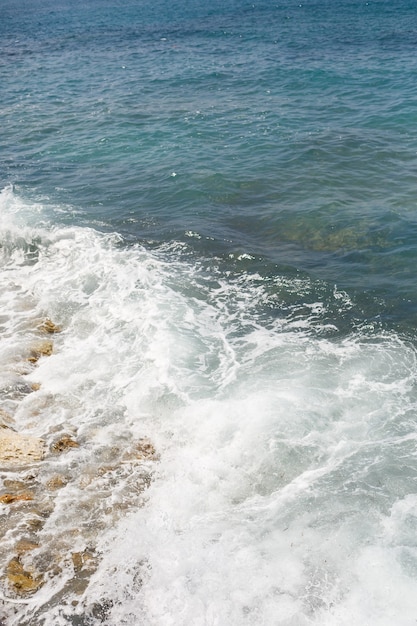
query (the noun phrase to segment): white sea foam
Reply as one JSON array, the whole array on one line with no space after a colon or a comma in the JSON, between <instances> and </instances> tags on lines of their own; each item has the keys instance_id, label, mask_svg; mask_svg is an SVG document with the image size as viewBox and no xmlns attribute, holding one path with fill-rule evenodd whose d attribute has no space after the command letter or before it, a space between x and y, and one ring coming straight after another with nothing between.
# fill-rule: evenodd
<instances>
[{"instance_id":1,"label":"white sea foam","mask_svg":"<svg viewBox=\"0 0 417 626\"><path fill-rule=\"evenodd\" d=\"M18 539L27 535L29 518L42 519L33 534L40 547L24 557L25 565L44 572L44 585L22 604L5 583L1 594L12 599L3 609L7 624L117 624L158 626L351 624L408 625L415 623L415 586L417 578L415 464L416 355L413 346L393 334L355 332L340 338L321 332L327 328L325 301L308 300L303 316L268 316L261 312L271 298L260 275L206 277L197 267L150 253L139 246L125 247L117 235L105 235L88 228L54 226L48 223L48 209L22 201L8 188L0 197L0 235L3 268L0 276L2 407L13 414L16 429L41 437L50 445L62 434L72 435L81 445L61 455L49 454L41 464L17 476L41 487L33 510L3 508L10 522L2 541L2 559L6 564ZM64 328L54 339L54 353L33 366L25 361L31 344L39 339L38 323L47 316ZM160 459L133 463L125 453L141 438L151 440ZM289 279L275 278L274 306L284 305ZM72 554L93 554L94 566L77 568ZM57 474L65 479L65 486L49 495L45 485ZM348 295L334 292L340 308L353 306ZM29 394L18 389L22 384L41 383L39 390ZM3 471L2 481L10 480L12 472Z\"/></svg>"}]
</instances>

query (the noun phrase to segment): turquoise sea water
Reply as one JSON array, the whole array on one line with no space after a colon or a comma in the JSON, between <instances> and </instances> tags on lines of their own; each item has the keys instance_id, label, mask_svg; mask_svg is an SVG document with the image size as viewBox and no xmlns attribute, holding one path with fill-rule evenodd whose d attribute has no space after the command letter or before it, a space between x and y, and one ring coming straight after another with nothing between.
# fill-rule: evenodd
<instances>
[{"instance_id":1,"label":"turquoise sea water","mask_svg":"<svg viewBox=\"0 0 417 626\"><path fill-rule=\"evenodd\" d=\"M43 438L51 446L58 432L76 437L81 446L58 458L50 454L31 469L0 468L3 494L12 480L31 480L41 521L33 531L31 506L1 507L3 533L0 622L10 625L291 625L407 625L416 624L417 545L416 377L417 251L417 9L410 0L284 0L191 2L0 0L0 247L1 408L12 415L16 430ZM30 597L21 597L7 580L7 563L22 537L40 546L20 558L26 568L42 572L44 584ZM29 370L21 364L45 316L62 326L51 355ZM125 458L125 448L143 437L151 439L160 459L138 467ZM71 553L94 554L94 566L77 567ZM45 488L58 473L66 485L52 495ZM31 394L21 393L26 382L42 384Z\"/></svg>"}]
</instances>

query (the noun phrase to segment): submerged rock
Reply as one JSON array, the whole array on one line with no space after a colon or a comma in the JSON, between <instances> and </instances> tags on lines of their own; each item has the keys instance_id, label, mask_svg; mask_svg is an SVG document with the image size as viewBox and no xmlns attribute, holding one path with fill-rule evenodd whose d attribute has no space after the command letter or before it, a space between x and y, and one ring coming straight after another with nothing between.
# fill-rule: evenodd
<instances>
[{"instance_id":1,"label":"submerged rock","mask_svg":"<svg viewBox=\"0 0 417 626\"><path fill-rule=\"evenodd\" d=\"M154 446L151 441L147 438L141 438L131 449L124 453L123 457L122 457L124 461L132 461L136 460L141 461L154 461L159 460L159 456Z\"/></svg>"},{"instance_id":2,"label":"submerged rock","mask_svg":"<svg viewBox=\"0 0 417 626\"><path fill-rule=\"evenodd\" d=\"M63 477L59 475L54 475L56 476L53 476L47 481L46 486L48 490L53 491L60 489L66 485L68 481Z\"/></svg>"},{"instance_id":3,"label":"submerged rock","mask_svg":"<svg viewBox=\"0 0 417 626\"><path fill-rule=\"evenodd\" d=\"M46 339L45 341L35 344L31 349L30 355L28 361L32 363L36 363L42 356L50 356L53 351L53 342Z\"/></svg>"},{"instance_id":4,"label":"submerged rock","mask_svg":"<svg viewBox=\"0 0 417 626\"><path fill-rule=\"evenodd\" d=\"M75 448L79 447L78 442L74 440L71 436L65 435L59 439L54 442L51 446L51 451L55 453L60 453L65 451L71 448Z\"/></svg>"},{"instance_id":5,"label":"submerged rock","mask_svg":"<svg viewBox=\"0 0 417 626\"><path fill-rule=\"evenodd\" d=\"M24 492L20 494L15 494L7 493L0 496L0 503L3 504L12 504L16 502L25 501L29 501L33 500L33 495L28 492Z\"/></svg>"},{"instance_id":6,"label":"submerged rock","mask_svg":"<svg viewBox=\"0 0 417 626\"><path fill-rule=\"evenodd\" d=\"M31 463L42 460L45 454L45 445L42 439L28 435L22 435L8 428L0 428L0 464L11 465L19 465Z\"/></svg>"},{"instance_id":7,"label":"submerged rock","mask_svg":"<svg viewBox=\"0 0 417 626\"><path fill-rule=\"evenodd\" d=\"M106 622L109 616L110 611L113 606L113 602L109 599L104 598L97 602L94 603L91 608L91 613L94 618L102 622Z\"/></svg>"},{"instance_id":8,"label":"submerged rock","mask_svg":"<svg viewBox=\"0 0 417 626\"><path fill-rule=\"evenodd\" d=\"M3 401L11 400L14 401L19 400L31 393L33 390L31 385L23 377L10 374L5 374L2 379L0 386L0 394Z\"/></svg>"},{"instance_id":9,"label":"submerged rock","mask_svg":"<svg viewBox=\"0 0 417 626\"><path fill-rule=\"evenodd\" d=\"M92 553L87 551L77 552L71 553L72 563L73 561L74 572L78 572L82 570L94 571L96 566L96 559Z\"/></svg>"},{"instance_id":10,"label":"submerged rock","mask_svg":"<svg viewBox=\"0 0 417 626\"><path fill-rule=\"evenodd\" d=\"M2 409L0 409L0 428L10 428L13 423L13 419L10 414L5 411Z\"/></svg>"},{"instance_id":11,"label":"submerged rock","mask_svg":"<svg viewBox=\"0 0 417 626\"><path fill-rule=\"evenodd\" d=\"M6 576L9 584L14 591L22 595L36 592L43 584L43 577L33 571L26 570L18 557L14 557L9 563L6 570Z\"/></svg>"},{"instance_id":12,"label":"submerged rock","mask_svg":"<svg viewBox=\"0 0 417 626\"><path fill-rule=\"evenodd\" d=\"M57 325L49 319L47 318L39 327L40 331L45 333L52 334L61 332L62 328L61 326Z\"/></svg>"},{"instance_id":13,"label":"submerged rock","mask_svg":"<svg viewBox=\"0 0 417 626\"><path fill-rule=\"evenodd\" d=\"M28 519L27 519L26 523L29 530L35 532L39 531L43 526L45 521L45 520L40 517L36 515L36 511L35 516Z\"/></svg>"},{"instance_id":14,"label":"submerged rock","mask_svg":"<svg viewBox=\"0 0 417 626\"><path fill-rule=\"evenodd\" d=\"M25 480L7 479L3 479L3 487L8 490L12 492L24 492L27 488L29 483L33 483L34 477L30 477Z\"/></svg>"},{"instance_id":15,"label":"submerged rock","mask_svg":"<svg viewBox=\"0 0 417 626\"><path fill-rule=\"evenodd\" d=\"M38 548L39 548L39 544L29 540L25 539L20 539L16 545L16 551L19 556L25 553L26 552L32 551Z\"/></svg>"}]
</instances>

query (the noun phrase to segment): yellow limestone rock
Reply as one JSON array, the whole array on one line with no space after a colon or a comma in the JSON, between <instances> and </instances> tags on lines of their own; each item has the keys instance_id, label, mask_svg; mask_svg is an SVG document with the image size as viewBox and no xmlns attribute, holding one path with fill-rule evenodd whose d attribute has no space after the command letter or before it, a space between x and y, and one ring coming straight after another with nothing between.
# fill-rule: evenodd
<instances>
[{"instance_id":1,"label":"yellow limestone rock","mask_svg":"<svg viewBox=\"0 0 417 626\"><path fill-rule=\"evenodd\" d=\"M50 356L53 351L53 341L46 340L36 344L32 346L30 355L28 361L32 363L36 363L42 356Z\"/></svg>"},{"instance_id":2,"label":"yellow limestone rock","mask_svg":"<svg viewBox=\"0 0 417 626\"><path fill-rule=\"evenodd\" d=\"M54 442L51 446L51 451L56 453L60 453L65 451L70 448L74 448L79 447L78 442L68 435L64 435L59 439Z\"/></svg>"},{"instance_id":3,"label":"yellow limestone rock","mask_svg":"<svg viewBox=\"0 0 417 626\"><path fill-rule=\"evenodd\" d=\"M16 502L23 501L28 501L33 500L33 495L28 492L24 492L20 494L15 494L7 493L0 496L0 503L3 504L12 504Z\"/></svg>"},{"instance_id":4,"label":"yellow limestone rock","mask_svg":"<svg viewBox=\"0 0 417 626\"><path fill-rule=\"evenodd\" d=\"M52 334L61 332L62 328L61 326L57 325L49 319L47 318L39 327L40 331L45 333Z\"/></svg>"},{"instance_id":5,"label":"yellow limestone rock","mask_svg":"<svg viewBox=\"0 0 417 626\"><path fill-rule=\"evenodd\" d=\"M77 552L71 553L72 563L73 561L74 570L76 573L84 569L92 571L95 568L96 562L94 555L91 552L85 551L81 552Z\"/></svg>"},{"instance_id":6,"label":"yellow limestone rock","mask_svg":"<svg viewBox=\"0 0 417 626\"><path fill-rule=\"evenodd\" d=\"M42 577L36 574L32 571L25 570L24 567L18 558L13 558L9 563L7 567L6 574L9 585L18 593L22 595L33 593L38 590L43 583Z\"/></svg>"},{"instance_id":7,"label":"yellow limestone rock","mask_svg":"<svg viewBox=\"0 0 417 626\"><path fill-rule=\"evenodd\" d=\"M32 551L38 548L39 548L39 544L36 543L32 541L25 539L20 539L16 545L15 547L18 555L23 555L24 553Z\"/></svg>"},{"instance_id":8,"label":"yellow limestone rock","mask_svg":"<svg viewBox=\"0 0 417 626\"><path fill-rule=\"evenodd\" d=\"M39 461L43 459L45 452L45 445L42 439L28 435L22 435L10 429L4 428L0 428L0 465L19 465L31 463Z\"/></svg>"}]
</instances>

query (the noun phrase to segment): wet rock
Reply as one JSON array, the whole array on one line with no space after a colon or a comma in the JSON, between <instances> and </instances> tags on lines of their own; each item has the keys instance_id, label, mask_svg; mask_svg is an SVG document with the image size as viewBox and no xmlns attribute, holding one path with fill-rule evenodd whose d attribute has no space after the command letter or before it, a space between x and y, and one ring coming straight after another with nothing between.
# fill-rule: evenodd
<instances>
[{"instance_id":1,"label":"wet rock","mask_svg":"<svg viewBox=\"0 0 417 626\"><path fill-rule=\"evenodd\" d=\"M22 595L31 594L37 591L42 586L43 582L42 576L29 569L26 570L18 557L11 559L6 570L6 577L10 587L16 592Z\"/></svg>"},{"instance_id":2,"label":"wet rock","mask_svg":"<svg viewBox=\"0 0 417 626\"><path fill-rule=\"evenodd\" d=\"M117 473L119 469L119 465L118 464L115 464L111 465L105 465L101 466L96 469L96 476L98 477L102 477L106 475L107 474L113 473Z\"/></svg>"},{"instance_id":3,"label":"wet rock","mask_svg":"<svg viewBox=\"0 0 417 626\"><path fill-rule=\"evenodd\" d=\"M39 327L40 331L45 333L50 334L58 333L62 331L62 327L58 325L57 325L49 319L48 318L44 320L44 321Z\"/></svg>"},{"instance_id":4,"label":"wet rock","mask_svg":"<svg viewBox=\"0 0 417 626\"><path fill-rule=\"evenodd\" d=\"M96 619L103 623L108 619L113 603L111 600L102 598L100 602L96 602L92 605L91 610L92 616Z\"/></svg>"},{"instance_id":5,"label":"wet rock","mask_svg":"<svg viewBox=\"0 0 417 626\"><path fill-rule=\"evenodd\" d=\"M32 346L30 354L28 361L32 363L36 363L42 356L50 356L53 351L53 342L48 340L39 343Z\"/></svg>"},{"instance_id":6,"label":"wet rock","mask_svg":"<svg viewBox=\"0 0 417 626\"><path fill-rule=\"evenodd\" d=\"M30 511L34 514L39 518L47 519L52 513L54 509L54 504L50 500L46 500L42 502L37 502L36 506Z\"/></svg>"},{"instance_id":7,"label":"wet rock","mask_svg":"<svg viewBox=\"0 0 417 626\"><path fill-rule=\"evenodd\" d=\"M27 484L25 481L21 480L14 480L6 479L3 481L3 485L5 489L15 492L21 492L27 489ZM28 480L28 482L33 482L33 480Z\"/></svg>"},{"instance_id":8,"label":"wet rock","mask_svg":"<svg viewBox=\"0 0 417 626\"><path fill-rule=\"evenodd\" d=\"M65 435L52 443L51 447L51 451L55 453L61 453L71 448L75 448L79 447L78 442L74 440L71 436Z\"/></svg>"},{"instance_id":9,"label":"wet rock","mask_svg":"<svg viewBox=\"0 0 417 626\"><path fill-rule=\"evenodd\" d=\"M16 551L19 556L27 552L32 551L38 548L39 548L39 544L36 543L26 539L20 539L16 545Z\"/></svg>"},{"instance_id":10,"label":"wet rock","mask_svg":"<svg viewBox=\"0 0 417 626\"><path fill-rule=\"evenodd\" d=\"M13 423L13 419L11 415L6 411L2 409L0 409L0 428L10 428Z\"/></svg>"},{"instance_id":11,"label":"wet rock","mask_svg":"<svg viewBox=\"0 0 417 626\"><path fill-rule=\"evenodd\" d=\"M103 477L107 478L106 475L115 473L119 470L119 465L107 465L96 467L85 468L85 469L82 475L79 479L79 486L84 489L90 486L95 480Z\"/></svg>"},{"instance_id":12,"label":"wet rock","mask_svg":"<svg viewBox=\"0 0 417 626\"><path fill-rule=\"evenodd\" d=\"M21 465L39 461L44 458L45 450L45 445L43 440L39 438L27 435L23 435L9 429L3 428L0 431L0 464L11 466Z\"/></svg>"},{"instance_id":13,"label":"wet rock","mask_svg":"<svg viewBox=\"0 0 417 626\"><path fill-rule=\"evenodd\" d=\"M53 491L60 489L66 485L67 484L67 480L63 477L59 475L56 475L52 477L47 481L46 486L48 490Z\"/></svg>"},{"instance_id":14,"label":"wet rock","mask_svg":"<svg viewBox=\"0 0 417 626\"><path fill-rule=\"evenodd\" d=\"M26 523L27 528L31 531L37 532L37 531L41 530L45 522L45 520L40 517L36 516L35 517L29 518Z\"/></svg>"},{"instance_id":15,"label":"wet rock","mask_svg":"<svg viewBox=\"0 0 417 626\"><path fill-rule=\"evenodd\" d=\"M141 438L134 446L123 455L122 459L125 461L130 461L134 460L143 461L155 461L159 459L159 456L154 446L151 441L147 438Z\"/></svg>"},{"instance_id":16,"label":"wet rock","mask_svg":"<svg viewBox=\"0 0 417 626\"><path fill-rule=\"evenodd\" d=\"M3 401L11 400L14 401L20 400L29 394L33 391L31 384L30 384L20 376L10 375L6 375L2 378L2 382L0 386L0 394Z\"/></svg>"},{"instance_id":17,"label":"wet rock","mask_svg":"<svg viewBox=\"0 0 417 626\"><path fill-rule=\"evenodd\" d=\"M49 578L51 578L62 575L62 555L60 552L58 547L48 542L48 544L44 546L33 557L33 564L36 568L37 576L41 577L45 575Z\"/></svg>"},{"instance_id":18,"label":"wet rock","mask_svg":"<svg viewBox=\"0 0 417 626\"><path fill-rule=\"evenodd\" d=\"M29 501L33 500L33 495L28 492L24 492L20 494L15 494L7 493L0 496L0 504L12 504L18 502L25 501Z\"/></svg>"},{"instance_id":19,"label":"wet rock","mask_svg":"<svg viewBox=\"0 0 417 626\"><path fill-rule=\"evenodd\" d=\"M87 551L77 552L71 553L72 563L73 561L74 570L76 573L82 570L94 571L96 564L96 560L93 554Z\"/></svg>"}]
</instances>

